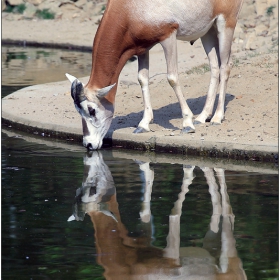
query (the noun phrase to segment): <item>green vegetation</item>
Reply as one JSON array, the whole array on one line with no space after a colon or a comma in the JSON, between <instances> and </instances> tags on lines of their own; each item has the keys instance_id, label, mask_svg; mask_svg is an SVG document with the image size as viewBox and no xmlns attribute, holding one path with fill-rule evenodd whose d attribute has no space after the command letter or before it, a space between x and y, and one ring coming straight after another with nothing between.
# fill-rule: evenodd
<instances>
[{"instance_id":1,"label":"green vegetation","mask_svg":"<svg viewBox=\"0 0 280 280\"><path fill-rule=\"evenodd\" d=\"M13 8L15 8L9 5L7 5L4 11L4 12L11 13L13 12Z\"/></svg>"},{"instance_id":2,"label":"green vegetation","mask_svg":"<svg viewBox=\"0 0 280 280\"><path fill-rule=\"evenodd\" d=\"M7 5L4 11L4 12L11 13L19 14L23 14L26 9L26 5L25 4L21 4L16 6ZM41 19L54 19L55 17L55 13L52 12L48 9L45 9L41 10L37 10L35 14L35 16Z\"/></svg>"},{"instance_id":3,"label":"green vegetation","mask_svg":"<svg viewBox=\"0 0 280 280\"><path fill-rule=\"evenodd\" d=\"M203 74L210 71L210 67L209 64L205 64L207 63L203 64L199 66L195 67L190 70L186 71L186 74L192 74L194 73L199 74Z\"/></svg>"},{"instance_id":4,"label":"green vegetation","mask_svg":"<svg viewBox=\"0 0 280 280\"><path fill-rule=\"evenodd\" d=\"M239 65L240 63L240 62L239 58L233 57L232 58L233 66L235 67Z\"/></svg>"},{"instance_id":5,"label":"green vegetation","mask_svg":"<svg viewBox=\"0 0 280 280\"><path fill-rule=\"evenodd\" d=\"M106 5L102 5L102 7L100 13L103 13L105 11L106 7Z\"/></svg>"},{"instance_id":6,"label":"green vegetation","mask_svg":"<svg viewBox=\"0 0 280 280\"><path fill-rule=\"evenodd\" d=\"M13 12L16 13L23 14L24 10L25 12L26 7L24 3L19 5L18 5L14 7Z\"/></svg>"},{"instance_id":7,"label":"green vegetation","mask_svg":"<svg viewBox=\"0 0 280 280\"><path fill-rule=\"evenodd\" d=\"M48 10L50 9L45 9L41 10L37 10L35 16L41 19L53 19L55 18L55 14L52 12Z\"/></svg>"},{"instance_id":8,"label":"green vegetation","mask_svg":"<svg viewBox=\"0 0 280 280\"><path fill-rule=\"evenodd\" d=\"M21 51L23 52L17 52L17 53L10 51L12 52L7 52L6 57L6 62L9 62L16 59L25 60L28 58L28 57L25 52Z\"/></svg>"},{"instance_id":9,"label":"green vegetation","mask_svg":"<svg viewBox=\"0 0 280 280\"><path fill-rule=\"evenodd\" d=\"M269 7L268 7L266 12L268 16L271 16L273 14L273 10L275 7L276 6L271 6Z\"/></svg>"},{"instance_id":10,"label":"green vegetation","mask_svg":"<svg viewBox=\"0 0 280 280\"><path fill-rule=\"evenodd\" d=\"M16 6L7 5L5 10L4 11L4 12L11 13L23 14L24 10L26 9L26 5L24 3Z\"/></svg>"}]
</instances>

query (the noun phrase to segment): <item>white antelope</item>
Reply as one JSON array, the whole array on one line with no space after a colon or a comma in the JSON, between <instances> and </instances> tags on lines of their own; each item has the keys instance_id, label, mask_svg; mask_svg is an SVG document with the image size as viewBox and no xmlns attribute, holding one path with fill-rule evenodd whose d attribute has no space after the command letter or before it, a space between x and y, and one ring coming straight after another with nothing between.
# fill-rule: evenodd
<instances>
[{"instance_id":1,"label":"white antelope","mask_svg":"<svg viewBox=\"0 0 280 280\"><path fill-rule=\"evenodd\" d=\"M139 64L138 79L141 86L144 102L144 113L143 117L134 133L150 132L149 125L153 120L153 114L148 87L149 79L148 75L149 69L149 50L157 43L161 44L165 54L167 65L167 78L177 97L181 107L183 122L182 133L190 133L195 131L193 120L193 114L187 104L180 87L177 66L177 52L176 39L193 42L200 37L209 60L211 71L211 78L206 101L202 111L195 120L195 124L205 123L207 119L211 118L211 123L220 124L224 118L224 107L226 88L231 66L230 55L233 36L238 16L243 0L158 0L109 0L105 12L98 29L94 40L92 58L92 68L89 80L85 86L73 76L66 74L71 83L71 94L77 110L82 115L83 135L83 145L91 150L101 148L103 139L110 126L114 112L114 105L119 75L127 60L137 54ZM218 106L215 113L212 117L214 103L219 83L220 87Z\"/></svg>"}]
</instances>

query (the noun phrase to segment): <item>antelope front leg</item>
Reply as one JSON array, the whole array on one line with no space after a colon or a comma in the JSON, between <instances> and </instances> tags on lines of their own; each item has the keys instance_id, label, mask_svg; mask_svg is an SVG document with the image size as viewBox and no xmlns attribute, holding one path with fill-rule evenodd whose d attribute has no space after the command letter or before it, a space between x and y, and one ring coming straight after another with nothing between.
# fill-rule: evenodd
<instances>
[{"instance_id":1,"label":"antelope front leg","mask_svg":"<svg viewBox=\"0 0 280 280\"><path fill-rule=\"evenodd\" d=\"M193 119L193 114L188 106L184 97L182 93L180 85L178 76L177 55L176 31L174 31L170 37L161 42L162 47L163 47L167 64L167 78L169 83L173 89L177 97L180 104L182 113L183 121L183 126L182 133L190 133L195 132L195 128L193 124L192 117Z\"/></svg>"},{"instance_id":2,"label":"antelope front leg","mask_svg":"<svg viewBox=\"0 0 280 280\"><path fill-rule=\"evenodd\" d=\"M153 113L150 99L149 86L149 53L148 50L145 54L141 55L138 56L138 80L140 84L142 92L144 104L144 113L143 117L138 126L134 131L133 133L142 133L150 131L149 124L153 122Z\"/></svg>"}]
</instances>

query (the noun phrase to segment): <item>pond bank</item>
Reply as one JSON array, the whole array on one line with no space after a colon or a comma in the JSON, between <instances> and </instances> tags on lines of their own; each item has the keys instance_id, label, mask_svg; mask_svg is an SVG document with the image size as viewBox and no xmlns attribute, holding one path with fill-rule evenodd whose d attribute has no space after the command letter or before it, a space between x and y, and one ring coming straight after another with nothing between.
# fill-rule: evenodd
<instances>
[{"instance_id":1,"label":"pond bank","mask_svg":"<svg viewBox=\"0 0 280 280\"><path fill-rule=\"evenodd\" d=\"M175 95L166 80L166 66L164 56L160 46L155 46L151 51L150 88L154 114L154 122L151 126L151 132L139 135L132 134L132 132L142 118L143 106L140 87L137 80L137 60L125 65L120 77L117 95L115 116L110 129L106 136L105 143L116 147L172 153L190 154L203 156L278 162L278 53L270 46L262 46L257 52L238 50L238 43L233 44L234 66L229 81L226 99L226 120L219 126L212 126L208 123L196 127L196 133L189 135L180 136L181 122L180 109ZM2 100L2 122L10 126L46 137L54 137L64 139L68 141L82 141L82 130L81 119L74 107L70 93L70 84L65 78L63 82L44 84L29 87L13 93ZM47 45L85 49L90 49L97 26L87 22L80 23L76 21L28 21L24 20L7 22L4 18L3 23L4 32L9 26L9 33L3 32L2 37L2 42L24 42L27 46L35 42L41 45ZM208 62L201 43L197 41L193 46L185 42L178 42L179 72L184 95L195 116L199 114L205 101L209 80L210 73L205 66ZM86 84L89 77L80 79Z\"/></svg>"}]
</instances>

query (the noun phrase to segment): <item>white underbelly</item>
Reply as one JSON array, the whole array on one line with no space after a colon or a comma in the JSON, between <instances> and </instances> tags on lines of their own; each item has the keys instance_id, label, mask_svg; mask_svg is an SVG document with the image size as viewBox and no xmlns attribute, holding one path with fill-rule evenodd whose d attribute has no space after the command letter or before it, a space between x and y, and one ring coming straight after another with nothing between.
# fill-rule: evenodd
<instances>
[{"instance_id":1,"label":"white underbelly","mask_svg":"<svg viewBox=\"0 0 280 280\"><path fill-rule=\"evenodd\" d=\"M180 25L178 30L177 33L177 38L178 40L187 41L193 41L198 39L205 35L209 30L212 26L215 20L215 17L214 19L200 29L197 30L189 28L184 29L184 26Z\"/></svg>"},{"instance_id":2,"label":"white underbelly","mask_svg":"<svg viewBox=\"0 0 280 280\"><path fill-rule=\"evenodd\" d=\"M165 27L163 26L175 23L178 23L177 38L180 40L190 41L195 40L205 35L214 23L212 0L155 0L128 0L127 9L134 12L128 14L132 22L138 22L139 25L148 26L152 28Z\"/></svg>"}]
</instances>

